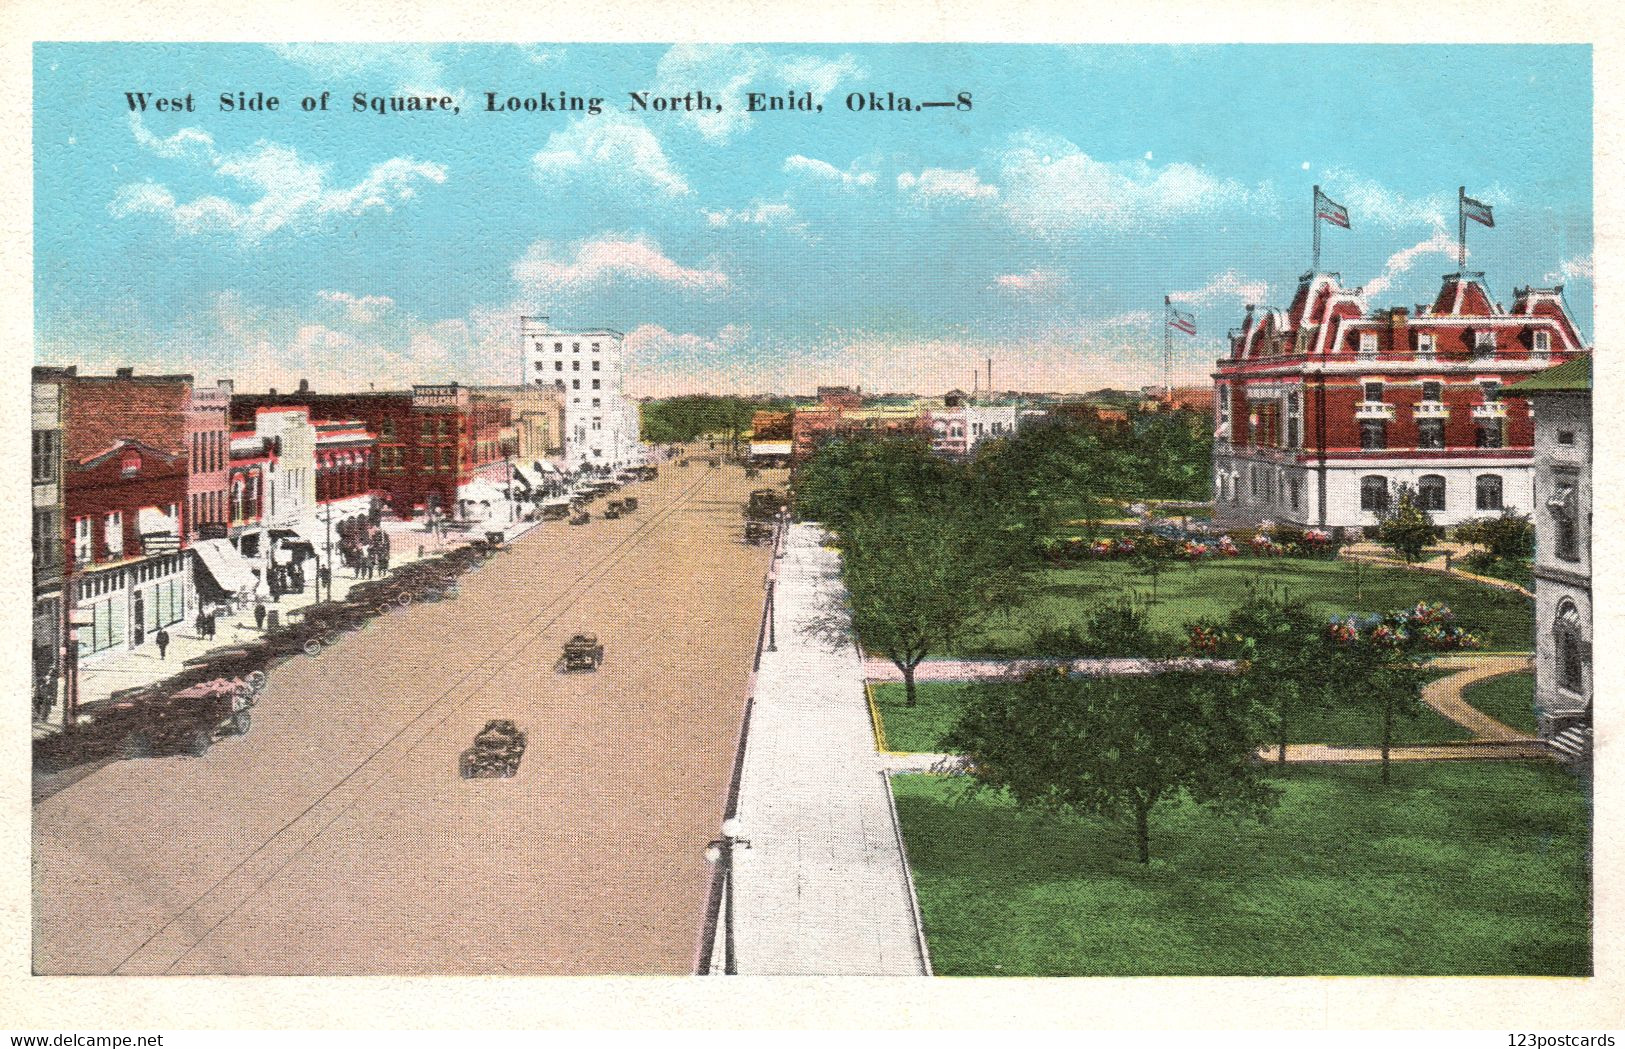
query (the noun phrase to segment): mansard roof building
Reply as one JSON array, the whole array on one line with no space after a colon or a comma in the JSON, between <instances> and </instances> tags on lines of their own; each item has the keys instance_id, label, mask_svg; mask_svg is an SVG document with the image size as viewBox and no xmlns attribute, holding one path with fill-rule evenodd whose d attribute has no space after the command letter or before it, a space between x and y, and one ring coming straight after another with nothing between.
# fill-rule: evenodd
<instances>
[{"instance_id":1,"label":"mansard roof building","mask_svg":"<svg viewBox=\"0 0 1625 1049\"><path fill-rule=\"evenodd\" d=\"M1480 273L1447 274L1433 303L1370 310L1361 289L1344 288L1337 273L1303 274L1289 308L1248 306L1241 328L1230 333L1230 352L1213 373L1215 437L1213 454L1215 519L1249 525L1267 520L1307 527L1356 527L1374 524L1402 484L1414 489L1437 523L1446 525L1511 509L1525 514L1533 510L1533 424L1526 400L1502 392L1514 383L1587 350L1560 287L1515 289L1511 310L1493 300Z\"/></svg>"}]
</instances>

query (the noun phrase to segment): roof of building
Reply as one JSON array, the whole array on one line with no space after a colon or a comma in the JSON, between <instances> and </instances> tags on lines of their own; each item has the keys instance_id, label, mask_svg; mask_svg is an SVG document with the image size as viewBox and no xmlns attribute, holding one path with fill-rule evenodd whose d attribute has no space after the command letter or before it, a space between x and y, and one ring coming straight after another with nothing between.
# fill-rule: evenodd
<instances>
[{"instance_id":1,"label":"roof of building","mask_svg":"<svg viewBox=\"0 0 1625 1049\"><path fill-rule=\"evenodd\" d=\"M1528 379L1508 387L1507 392L1517 394L1552 392L1589 392L1592 387L1592 355L1584 354L1545 370Z\"/></svg>"}]
</instances>

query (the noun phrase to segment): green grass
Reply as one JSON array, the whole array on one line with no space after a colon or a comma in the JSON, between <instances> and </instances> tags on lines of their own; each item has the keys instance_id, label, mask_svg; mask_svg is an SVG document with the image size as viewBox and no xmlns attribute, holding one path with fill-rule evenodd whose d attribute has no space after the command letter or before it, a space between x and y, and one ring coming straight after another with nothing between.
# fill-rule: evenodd
<instances>
[{"instance_id":1,"label":"green grass","mask_svg":"<svg viewBox=\"0 0 1625 1049\"><path fill-rule=\"evenodd\" d=\"M1537 726L1533 708L1534 676L1528 673L1515 673L1489 679L1464 691L1464 699L1483 713L1510 727L1531 734L1537 733Z\"/></svg>"},{"instance_id":2,"label":"green grass","mask_svg":"<svg viewBox=\"0 0 1625 1049\"><path fill-rule=\"evenodd\" d=\"M898 682L873 685L874 703L881 718L889 750L904 752L945 752L944 738L964 710L967 685L956 683L923 683L917 686L917 706L907 707L904 686ZM1380 725L1375 714L1367 708L1357 706L1305 712L1289 723L1289 743L1322 743L1347 746L1380 744ZM1472 733L1425 707L1416 719L1399 718L1394 742L1399 745L1443 742L1470 738ZM1448 673L1434 672L1429 679Z\"/></svg>"},{"instance_id":3,"label":"green grass","mask_svg":"<svg viewBox=\"0 0 1625 1049\"><path fill-rule=\"evenodd\" d=\"M1411 606L1422 600L1446 602L1464 626L1480 635L1489 651L1529 651L1533 635L1533 604L1526 598L1467 580L1374 565L1355 566L1353 562L1292 558L1268 559L1240 558L1199 563L1169 562L1157 582L1157 602L1149 608L1153 627L1183 636L1190 621L1222 618L1246 599L1249 584L1279 585L1323 615L1364 614ZM1042 569L1023 604L990 613L957 647L956 656L1044 656L1032 649L1032 636L1045 628L1081 624L1089 609L1133 594L1147 602L1152 594L1152 576L1124 561L1090 561L1082 564Z\"/></svg>"},{"instance_id":4,"label":"green grass","mask_svg":"<svg viewBox=\"0 0 1625 1049\"><path fill-rule=\"evenodd\" d=\"M1153 813L1150 866L1137 864L1129 828L1025 813L987 793L966 796L962 780L932 776L896 776L893 784L934 967L939 975L1127 975L1498 974L1585 975L1590 973L1589 803L1578 784L1555 765L1541 763L1439 762L1395 766L1393 786L1383 790L1373 766L1299 766L1279 777L1286 795L1267 823L1234 825L1188 805Z\"/></svg>"}]
</instances>

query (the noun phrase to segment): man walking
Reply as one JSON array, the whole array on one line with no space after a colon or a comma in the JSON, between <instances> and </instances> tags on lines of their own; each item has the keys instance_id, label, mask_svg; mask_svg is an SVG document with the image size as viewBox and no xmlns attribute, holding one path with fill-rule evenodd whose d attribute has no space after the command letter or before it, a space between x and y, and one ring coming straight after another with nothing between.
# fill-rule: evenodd
<instances>
[{"instance_id":1,"label":"man walking","mask_svg":"<svg viewBox=\"0 0 1625 1049\"><path fill-rule=\"evenodd\" d=\"M165 657L170 640L170 638L166 630L160 627L155 636L155 641L162 661Z\"/></svg>"},{"instance_id":2,"label":"man walking","mask_svg":"<svg viewBox=\"0 0 1625 1049\"><path fill-rule=\"evenodd\" d=\"M254 616L257 628L263 632L266 616L266 610L263 602L256 600L254 611Z\"/></svg>"},{"instance_id":3,"label":"man walking","mask_svg":"<svg viewBox=\"0 0 1625 1049\"><path fill-rule=\"evenodd\" d=\"M204 635L208 640L213 640L216 635L216 612L211 609L207 614L204 620Z\"/></svg>"}]
</instances>

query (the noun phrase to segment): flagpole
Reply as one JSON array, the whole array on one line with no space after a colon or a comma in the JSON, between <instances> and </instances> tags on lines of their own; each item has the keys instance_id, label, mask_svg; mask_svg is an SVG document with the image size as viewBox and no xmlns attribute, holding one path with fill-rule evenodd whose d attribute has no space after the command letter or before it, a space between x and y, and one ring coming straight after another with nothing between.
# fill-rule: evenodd
<instances>
[{"instance_id":1,"label":"flagpole","mask_svg":"<svg viewBox=\"0 0 1625 1049\"><path fill-rule=\"evenodd\" d=\"M1465 256L1466 250L1465 246L1466 228L1465 203L1465 186L1460 186L1458 192L1458 270L1465 273Z\"/></svg>"},{"instance_id":2,"label":"flagpole","mask_svg":"<svg viewBox=\"0 0 1625 1049\"><path fill-rule=\"evenodd\" d=\"M1314 186L1314 195L1312 199L1313 227L1313 259L1311 273L1318 273L1321 248L1320 231L1320 217L1318 203L1321 193L1318 184Z\"/></svg>"},{"instance_id":3,"label":"flagpole","mask_svg":"<svg viewBox=\"0 0 1625 1049\"><path fill-rule=\"evenodd\" d=\"M1165 396L1169 394L1171 383L1171 297L1165 294L1164 339L1163 370L1163 383Z\"/></svg>"}]
</instances>

